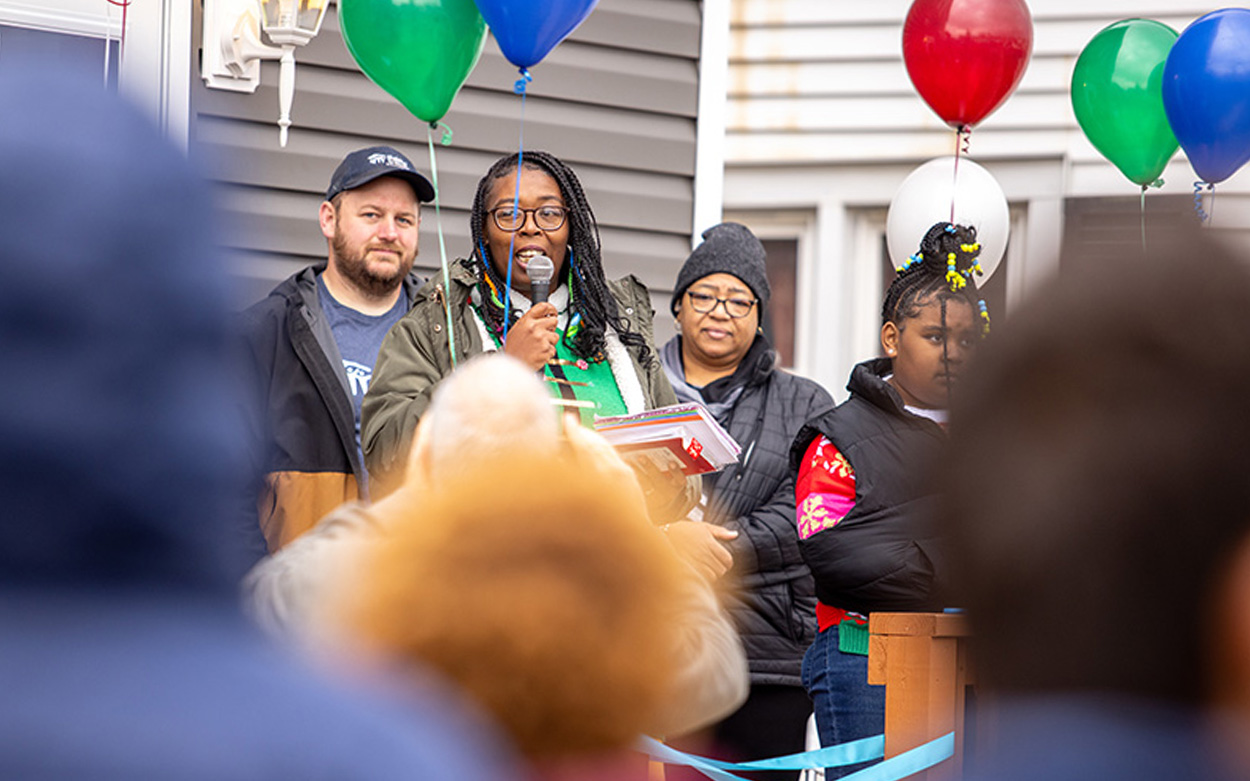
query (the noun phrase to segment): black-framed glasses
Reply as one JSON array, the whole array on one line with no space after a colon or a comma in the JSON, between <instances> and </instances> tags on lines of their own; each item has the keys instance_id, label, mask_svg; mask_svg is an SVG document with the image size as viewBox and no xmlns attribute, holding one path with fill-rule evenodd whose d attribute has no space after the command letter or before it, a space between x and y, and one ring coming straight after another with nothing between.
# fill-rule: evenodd
<instances>
[{"instance_id":1,"label":"black-framed glasses","mask_svg":"<svg viewBox=\"0 0 1250 781\"><path fill-rule=\"evenodd\" d=\"M704 314L712 312L718 305L723 304L726 312L731 318L739 319L747 316L758 302L758 299L748 299L737 297L724 299L708 294L688 290L686 294L690 301L692 307L696 312Z\"/></svg>"},{"instance_id":2,"label":"black-framed glasses","mask_svg":"<svg viewBox=\"0 0 1250 781\"><path fill-rule=\"evenodd\" d=\"M492 218L499 229L508 232L512 232L522 229L529 215L533 215L536 226L542 231L555 231L563 226L567 217L567 211L564 207L556 205L545 205L531 209L521 209L510 206L501 206L491 211Z\"/></svg>"}]
</instances>

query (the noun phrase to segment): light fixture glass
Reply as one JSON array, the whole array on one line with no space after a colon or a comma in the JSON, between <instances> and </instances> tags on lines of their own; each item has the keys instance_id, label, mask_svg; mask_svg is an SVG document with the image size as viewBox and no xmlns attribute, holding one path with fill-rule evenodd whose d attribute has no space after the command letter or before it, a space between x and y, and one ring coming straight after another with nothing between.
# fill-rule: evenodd
<instances>
[{"instance_id":1,"label":"light fixture glass","mask_svg":"<svg viewBox=\"0 0 1250 781\"><path fill-rule=\"evenodd\" d=\"M318 33L326 12L326 0L262 0L263 13L262 26L265 32L274 43L285 45L303 45Z\"/></svg>"}]
</instances>

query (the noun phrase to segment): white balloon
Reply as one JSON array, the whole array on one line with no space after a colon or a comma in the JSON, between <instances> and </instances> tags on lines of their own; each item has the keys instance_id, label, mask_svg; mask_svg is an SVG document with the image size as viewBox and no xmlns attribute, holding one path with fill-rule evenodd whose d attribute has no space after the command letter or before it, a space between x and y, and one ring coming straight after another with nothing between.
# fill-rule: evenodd
<instances>
[{"instance_id":1,"label":"white balloon","mask_svg":"<svg viewBox=\"0 0 1250 781\"><path fill-rule=\"evenodd\" d=\"M997 268L1005 251L1009 235L1009 214L1007 202L1001 186L985 168L965 157L958 160L958 178L956 182L954 155L931 160L918 167L903 181L893 198L888 212L886 230L888 252L896 268L905 264L910 256L919 250L921 240L935 223L951 221L952 194L954 199L954 223L975 226L981 249L979 260L985 274L976 279L978 286L983 285Z\"/></svg>"}]
</instances>

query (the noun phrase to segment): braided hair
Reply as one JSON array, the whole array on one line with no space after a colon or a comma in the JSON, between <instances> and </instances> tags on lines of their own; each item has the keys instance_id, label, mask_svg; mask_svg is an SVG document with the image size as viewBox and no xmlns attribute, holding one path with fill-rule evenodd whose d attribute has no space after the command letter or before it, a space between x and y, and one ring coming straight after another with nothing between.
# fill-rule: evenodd
<instances>
[{"instance_id":1,"label":"braided hair","mask_svg":"<svg viewBox=\"0 0 1250 781\"><path fill-rule=\"evenodd\" d=\"M569 322L564 338L572 351L582 359L597 360L603 353L606 329L610 325L615 329L622 343L636 349L641 364L646 368L653 360L646 338L628 327L628 322L620 316L617 303L608 288L601 260L600 239L596 219L577 176L569 166L549 152L525 150L521 165L528 170L538 170L550 175L557 184L566 205L569 227L568 254L565 270L570 291ZM500 339L521 313L510 307L505 278L496 270L485 237L488 197L494 183L517 170L518 155L510 154L497 160L479 182L471 208L470 223L474 254L471 264L477 276L482 303L482 315L488 329Z\"/></svg>"},{"instance_id":2,"label":"braided hair","mask_svg":"<svg viewBox=\"0 0 1250 781\"><path fill-rule=\"evenodd\" d=\"M901 328L905 320L919 316L921 304L936 294L941 304L944 324L947 301L954 299L965 300L980 317L982 337L989 333L990 321L985 303L978 293L974 275L983 274L978 258L981 248L976 239L976 228L941 222L932 226L921 241L920 250L898 269L898 275L888 288L882 308L882 323L893 322Z\"/></svg>"}]
</instances>

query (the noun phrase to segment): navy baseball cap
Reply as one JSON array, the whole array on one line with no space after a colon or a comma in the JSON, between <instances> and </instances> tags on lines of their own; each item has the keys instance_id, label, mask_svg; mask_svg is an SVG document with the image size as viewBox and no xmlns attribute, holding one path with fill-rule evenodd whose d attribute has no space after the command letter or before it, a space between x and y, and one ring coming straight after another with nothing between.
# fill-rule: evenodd
<instances>
[{"instance_id":1,"label":"navy baseball cap","mask_svg":"<svg viewBox=\"0 0 1250 781\"><path fill-rule=\"evenodd\" d=\"M420 203L434 200L434 189L429 180L419 173L408 158L394 148L387 146L375 146L354 151L347 155L335 170L325 197L328 202L341 192L357 188L382 176L397 176L407 181L413 188Z\"/></svg>"}]
</instances>

